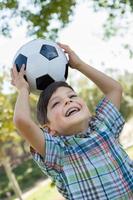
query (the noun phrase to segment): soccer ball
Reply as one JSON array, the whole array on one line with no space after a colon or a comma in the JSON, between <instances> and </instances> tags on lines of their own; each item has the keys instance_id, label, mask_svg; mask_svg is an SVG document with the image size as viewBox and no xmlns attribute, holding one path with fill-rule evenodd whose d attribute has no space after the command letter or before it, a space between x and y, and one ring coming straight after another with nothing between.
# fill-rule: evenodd
<instances>
[{"instance_id":1,"label":"soccer ball","mask_svg":"<svg viewBox=\"0 0 133 200\"><path fill-rule=\"evenodd\" d=\"M16 66L18 71L20 71L22 64L25 64L26 70L26 74L25 78L28 82L30 87L30 92L36 94L38 94L43 90L50 84L55 81L64 81L67 79L68 73L68 61L66 56L62 49L55 42L42 39L36 39L29 42L24 45L19 49L14 57L13 62Z\"/></svg>"}]
</instances>

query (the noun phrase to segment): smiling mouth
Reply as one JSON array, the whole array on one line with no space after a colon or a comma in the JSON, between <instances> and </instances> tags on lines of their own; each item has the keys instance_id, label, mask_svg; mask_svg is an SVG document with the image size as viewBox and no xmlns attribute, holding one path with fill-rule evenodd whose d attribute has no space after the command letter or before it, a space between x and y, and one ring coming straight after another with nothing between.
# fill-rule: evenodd
<instances>
[{"instance_id":1,"label":"smiling mouth","mask_svg":"<svg viewBox=\"0 0 133 200\"><path fill-rule=\"evenodd\" d=\"M65 115L65 117L67 117L71 116L80 111L81 110L77 107L73 107L73 108L68 109Z\"/></svg>"}]
</instances>

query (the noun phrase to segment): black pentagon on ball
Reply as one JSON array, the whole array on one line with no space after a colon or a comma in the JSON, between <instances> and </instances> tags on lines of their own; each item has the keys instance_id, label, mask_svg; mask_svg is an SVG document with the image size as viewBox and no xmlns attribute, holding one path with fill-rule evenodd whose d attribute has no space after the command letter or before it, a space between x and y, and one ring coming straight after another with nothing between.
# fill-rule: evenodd
<instances>
[{"instance_id":1,"label":"black pentagon on ball","mask_svg":"<svg viewBox=\"0 0 133 200\"><path fill-rule=\"evenodd\" d=\"M40 52L40 54L47 58L49 60L51 60L57 57L58 57L58 53L55 47L51 46L52 45L48 45L44 44L46 45L42 45Z\"/></svg>"},{"instance_id":2,"label":"black pentagon on ball","mask_svg":"<svg viewBox=\"0 0 133 200\"><path fill-rule=\"evenodd\" d=\"M69 64L67 62L65 72L64 78L65 77L66 80L68 76L68 70Z\"/></svg>"},{"instance_id":3,"label":"black pentagon on ball","mask_svg":"<svg viewBox=\"0 0 133 200\"><path fill-rule=\"evenodd\" d=\"M50 78L52 77L47 74L46 74L42 76L37 78L36 81L36 85L38 90L43 90L49 85L55 81L53 78Z\"/></svg>"},{"instance_id":4,"label":"black pentagon on ball","mask_svg":"<svg viewBox=\"0 0 133 200\"><path fill-rule=\"evenodd\" d=\"M14 62L14 63L16 66L18 72L19 72L23 64L25 64L25 68L26 70L27 58L27 57L22 54L19 54L16 58Z\"/></svg>"},{"instance_id":5,"label":"black pentagon on ball","mask_svg":"<svg viewBox=\"0 0 133 200\"><path fill-rule=\"evenodd\" d=\"M27 61L27 57L22 54L19 54L16 58L14 62L14 63L16 66L17 71L19 72L23 64L25 65L25 71L26 69ZM24 77L27 82L27 78L25 74Z\"/></svg>"}]
</instances>

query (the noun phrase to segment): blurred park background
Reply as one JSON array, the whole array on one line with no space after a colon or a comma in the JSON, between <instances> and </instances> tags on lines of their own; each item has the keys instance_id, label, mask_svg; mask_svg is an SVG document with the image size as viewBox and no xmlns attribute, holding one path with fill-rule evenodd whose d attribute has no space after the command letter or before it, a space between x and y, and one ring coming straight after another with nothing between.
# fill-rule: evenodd
<instances>
[{"instance_id":1,"label":"blurred park background","mask_svg":"<svg viewBox=\"0 0 133 200\"><path fill-rule=\"evenodd\" d=\"M126 121L126 123L120 137L120 142L128 154L133 160L133 35L133 0L55 0L0 0L0 76L0 200L13 200L17 199L36 200L63 200L57 191L53 183L41 172L33 161L29 152L29 146L19 135L12 122L14 106L17 94L16 90L10 85L10 69L12 66L12 60L14 55L20 46L29 41L35 38L42 37L48 39L52 39L70 45L76 51L79 56L91 65L111 76L122 84L124 92L120 110ZM95 107L102 95L92 82L88 80L82 75L75 71L70 69L68 81L86 101L93 114ZM34 120L36 120L36 108L37 96L31 95L31 108Z\"/></svg>"}]
</instances>

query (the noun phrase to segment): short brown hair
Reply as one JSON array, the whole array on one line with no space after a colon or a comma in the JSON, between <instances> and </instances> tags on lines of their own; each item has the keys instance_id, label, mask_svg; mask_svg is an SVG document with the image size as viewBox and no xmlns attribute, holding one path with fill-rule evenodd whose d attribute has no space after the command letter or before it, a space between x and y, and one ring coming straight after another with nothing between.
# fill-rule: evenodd
<instances>
[{"instance_id":1,"label":"short brown hair","mask_svg":"<svg viewBox=\"0 0 133 200\"><path fill-rule=\"evenodd\" d=\"M67 83L63 81L57 81L59 82L54 82L49 85L46 89L42 91L39 97L39 99L37 105L37 119L41 126L42 125L43 125L47 123L48 122L47 113L47 109L48 103L53 93L60 87L67 87L73 90L74 92L74 89Z\"/></svg>"}]
</instances>

